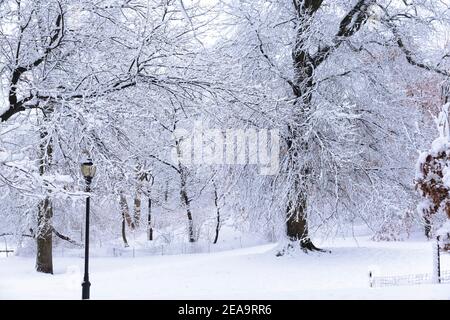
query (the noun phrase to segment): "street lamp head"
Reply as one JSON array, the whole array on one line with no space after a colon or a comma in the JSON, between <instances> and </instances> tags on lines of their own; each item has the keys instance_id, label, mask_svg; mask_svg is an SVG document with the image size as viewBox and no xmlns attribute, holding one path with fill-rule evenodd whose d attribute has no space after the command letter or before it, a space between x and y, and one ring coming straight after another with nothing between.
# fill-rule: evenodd
<instances>
[{"instance_id":1,"label":"street lamp head","mask_svg":"<svg viewBox=\"0 0 450 320\"><path fill-rule=\"evenodd\" d=\"M87 159L86 161L81 164L81 171L85 179L87 179L91 180L95 175L96 171L96 167L93 163L91 159Z\"/></svg>"}]
</instances>

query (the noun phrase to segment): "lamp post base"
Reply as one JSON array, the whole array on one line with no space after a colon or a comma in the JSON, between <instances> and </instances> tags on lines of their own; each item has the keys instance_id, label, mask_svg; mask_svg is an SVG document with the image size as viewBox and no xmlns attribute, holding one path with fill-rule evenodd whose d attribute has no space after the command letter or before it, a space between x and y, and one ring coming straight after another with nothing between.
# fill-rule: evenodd
<instances>
[{"instance_id":1,"label":"lamp post base","mask_svg":"<svg viewBox=\"0 0 450 320\"><path fill-rule=\"evenodd\" d=\"M83 300L87 300L90 299L90 289L91 283L88 281L83 281L82 286L82 298Z\"/></svg>"}]
</instances>

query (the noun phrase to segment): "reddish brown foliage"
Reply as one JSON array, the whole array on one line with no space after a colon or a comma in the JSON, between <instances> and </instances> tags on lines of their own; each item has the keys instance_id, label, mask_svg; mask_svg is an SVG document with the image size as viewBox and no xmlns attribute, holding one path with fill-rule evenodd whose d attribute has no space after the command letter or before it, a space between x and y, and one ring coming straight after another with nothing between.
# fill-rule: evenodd
<instances>
[{"instance_id":1,"label":"reddish brown foliage","mask_svg":"<svg viewBox=\"0 0 450 320\"><path fill-rule=\"evenodd\" d=\"M430 200L431 204L428 208L423 208L423 216L427 224L429 224L431 220L431 216L435 214L440 210L444 211L450 220L450 188L447 187L444 182L444 168L450 164L450 151L443 151L434 156L429 154L421 165L420 169L421 171L422 177L416 181L416 189L419 189L424 197ZM443 240L442 249L450 252L450 235L447 235ZM429 231L431 230L426 228L426 234L429 238Z\"/></svg>"},{"instance_id":2,"label":"reddish brown foliage","mask_svg":"<svg viewBox=\"0 0 450 320\"><path fill-rule=\"evenodd\" d=\"M422 178L416 181L416 189L420 190L423 196L430 200L432 204L424 213L424 217L429 217L437 212L441 207L450 219L450 189L444 184L443 177L444 175L443 170L445 165L450 162L450 155L446 151L442 151L436 156L428 155L425 161L421 166Z\"/></svg>"}]
</instances>

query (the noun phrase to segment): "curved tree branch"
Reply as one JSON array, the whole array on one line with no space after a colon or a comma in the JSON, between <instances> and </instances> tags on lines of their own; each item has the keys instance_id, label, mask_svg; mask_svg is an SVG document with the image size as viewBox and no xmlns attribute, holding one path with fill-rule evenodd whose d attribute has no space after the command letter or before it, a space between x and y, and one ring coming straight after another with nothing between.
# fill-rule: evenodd
<instances>
[{"instance_id":1,"label":"curved tree branch","mask_svg":"<svg viewBox=\"0 0 450 320\"><path fill-rule=\"evenodd\" d=\"M365 23L369 17L369 9L375 2L375 0L359 0L355 5L346 15L341 21L340 24L339 29L335 37L334 45L330 46L326 46L319 49L312 59L314 63L315 67L319 66L322 62L326 60L330 53L339 48L342 43L346 40L351 37L359 31Z\"/></svg>"},{"instance_id":2,"label":"curved tree branch","mask_svg":"<svg viewBox=\"0 0 450 320\"><path fill-rule=\"evenodd\" d=\"M73 240L67 236L64 235L60 233L53 227L52 228L52 232L58 237L63 240L67 241L72 244L79 247L83 247L83 245L79 243L74 240Z\"/></svg>"},{"instance_id":3,"label":"curved tree branch","mask_svg":"<svg viewBox=\"0 0 450 320\"><path fill-rule=\"evenodd\" d=\"M411 50L408 49L404 42L402 37L399 32L397 27L394 23L398 15L394 16L390 16L386 8L382 6L378 6L383 10L385 16L382 21L391 31L395 38L395 41L400 50L403 52L408 63L412 65L428 71L434 72L438 74L442 75L446 77L450 77L450 72L439 68L438 66L434 66L418 61ZM413 17L408 16L409 19ZM446 58L445 55L442 60Z\"/></svg>"},{"instance_id":4,"label":"curved tree branch","mask_svg":"<svg viewBox=\"0 0 450 320\"><path fill-rule=\"evenodd\" d=\"M396 42L401 51L403 52L408 63L414 66L424 69L428 71L434 72L447 77L450 77L450 72L440 69L437 67L432 66L418 61L414 56L414 55L406 46L396 27L393 24L389 23L390 26L395 38L396 38Z\"/></svg>"},{"instance_id":5,"label":"curved tree branch","mask_svg":"<svg viewBox=\"0 0 450 320\"><path fill-rule=\"evenodd\" d=\"M0 116L1 122L7 121L11 117L17 113L26 110L26 103L34 98L33 94L19 100L17 92L18 86L23 74L39 66L43 62L44 62L52 51L61 45L62 40L64 36L64 14L60 3L58 3L60 12L57 17L55 23L55 27L50 36L49 42L41 56L32 62L26 65L19 65L20 48L22 44L22 34L28 26L31 19L32 12L30 16L30 20L23 26L20 29L21 34L17 45L16 56L16 66L11 75L8 98L9 102L9 109Z\"/></svg>"}]
</instances>

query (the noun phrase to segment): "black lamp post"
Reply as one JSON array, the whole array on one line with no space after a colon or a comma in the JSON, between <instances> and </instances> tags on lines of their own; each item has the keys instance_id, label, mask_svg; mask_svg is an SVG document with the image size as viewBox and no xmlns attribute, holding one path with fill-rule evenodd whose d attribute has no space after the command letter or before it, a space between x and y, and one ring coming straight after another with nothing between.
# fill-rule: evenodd
<instances>
[{"instance_id":1,"label":"black lamp post","mask_svg":"<svg viewBox=\"0 0 450 320\"><path fill-rule=\"evenodd\" d=\"M90 298L90 287L91 283L89 281L89 229L90 202L90 197L89 193L86 199L86 215L85 238L85 260L84 277L82 285L82 299L84 300ZM81 164L81 171L85 179L86 183L86 192L88 193L91 191L90 187L92 180L95 175L96 169L91 159L89 159Z\"/></svg>"}]
</instances>

